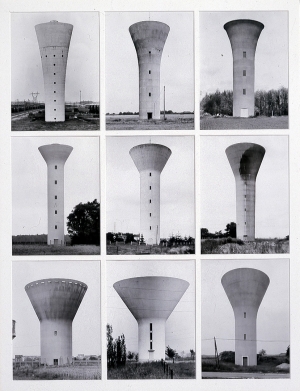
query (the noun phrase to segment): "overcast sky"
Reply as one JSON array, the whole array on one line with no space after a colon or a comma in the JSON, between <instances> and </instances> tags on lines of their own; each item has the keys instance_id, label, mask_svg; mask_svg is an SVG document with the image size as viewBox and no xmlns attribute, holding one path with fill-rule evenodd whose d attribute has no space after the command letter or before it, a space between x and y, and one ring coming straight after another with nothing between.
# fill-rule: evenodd
<instances>
[{"instance_id":1,"label":"overcast sky","mask_svg":"<svg viewBox=\"0 0 300 391\"><path fill-rule=\"evenodd\" d=\"M166 110L181 111L194 111L194 85L193 26L193 12L107 12L105 21L106 59L106 112L115 113L126 111L138 112L139 108L139 76L137 54L129 32L129 27L136 22L152 20L166 23L170 29L163 51L161 62L160 88L161 94L161 111L163 107L163 86L166 86Z\"/></svg>"},{"instance_id":2,"label":"overcast sky","mask_svg":"<svg viewBox=\"0 0 300 391\"><path fill-rule=\"evenodd\" d=\"M150 276L160 276L180 278L187 281L190 285L170 316L166 323L166 346L168 345L180 354L183 351L190 355L190 349L195 350L195 261L171 261L153 260L151 261L108 261L106 270L107 282L107 323L112 325L113 329L113 337L116 338L124 332L127 351L131 351L138 352L138 327L137 322L128 308L113 287L114 283L120 280L128 278Z\"/></svg>"},{"instance_id":3,"label":"overcast sky","mask_svg":"<svg viewBox=\"0 0 300 391\"><path fill-rule=\"evenodd\" d=\"M279 89L281 86L288 87L288 11L247 12L243 11L241 12L200 12L200 79L201 99L207 93L211 93L219 89L220 91L233 89L233 62L232 51L229 38L223 27L225 23L237 19L250 19L258 21L265 25L258 40L255 59L255 90L264 89L262 90Z\"/></svg>"},{"instance_id":4,"label":"overcast sky","mask_svg":"<svg viewBox=\"0 0 300 391\"><path fill-rule=\"evenodd\" d=\"M100 334L100 262L96 261L88 261L38 261L34 262L26 261L12 263L12 297L13 303L12 316L16 323L16 337L13 341L13 356L18 355L40 355L40 323L31 303L25 290L25 285L35 280L51 278L65 278L78 280L87 284L88 288L85 294L73 321L73 356L80 354L92 354L97 355L101 354Z\"/></svg>"},{"instance_id":5,"label":"overcast sky","mask_svg":"<svg viewBox=\"0 0 300 391\"><path fill-rule=\"evenodd\" d=\"M164 145L170 148L172 153L161 174L161 212L160 216L161 226L160 237L164 238L179 232L183 236L190 236L195 237L194 202L194 138L190 136L174 137L166 136L137 137L107 137L107 173L106 177L107 195L106 203L107 211L107 232L112 232L116 226L116 231L138 234L140 226L140 178L139 173L129 153L130 149L137 145L151 142Z\"/></svg>"},{"instance_id":6,"label":"overcast sky","mask_svg":"<svg viewBox=\"0 0 300 391\"><path fill-rule=\"evenodd\" d=\"M52 19L62 23L69 23L73 25L73 30L70 43L67 66L66 79L66 101L79 101L81 92L81 99L99 102L99 16L97 12L43 12L39 13L12 13L11 20L11 40L12 44L11 57L11 80L12 88L11 97L12 101L19 100L32 100L31 92L39 92L38 101L44 101L44 87L41 58L35 29L35 25L50 22Z\"/></svg>"},{"instance_id":7,"label":"overcast sky","mask_svg":"<svg viewBox=\"0 0 300 391\"><path fill-rule=\"evenodd\" d=\"M12 137L12 211L13 215L12 224L12 235L25 234L47 234L47 164L38 149L39 146L56 143L70 145L73 149L65 164L64 174L65 188L65 234L67 233L66 224L66 218L77 204L81 203L91 202L95 199L99 200L99 137Z\"/></svg>"},{"instance_id":8,"label":"overcast sky","mask_svg":"<svg viewBox=\"0 0 300 391\"><path fill-rule=\"evenodd\" d=\"M225 152L226 148L233 144L243 142L255 143L264 147L266 151L256 179L256 208L255 225L257 238L273 238L278 237L282 238L289 234L289 184L288 161L288 136L203 136L200 143L201 147L201 173L201 227L213 232L225 229L227 224L231 222L236 222L236 199L235 178Z\"/></svg>"},{"instance_id":9,"label":"overcast sky","mask_svg":"<svg viewBox=\"0 0 300 391\"><path fill-rule=\"evenodd\" d=\"M289 324L290 313L289 304L289 259L239 260L202 260L201 275L201 295L202 331L201 335L202 343L202 354L214 355L214 343L213 338L216 337L218 350L219 353L226 350L235 351L235 330L234 315L232 307L221 283L222 276L227 272L233 269L246 267L260 270L268 275L270 283L258 311L257 324L257 353L262 349L266 350L267 354L276 354L285 353L287 348L290 343Z\"/></svg>"}]
</instances>

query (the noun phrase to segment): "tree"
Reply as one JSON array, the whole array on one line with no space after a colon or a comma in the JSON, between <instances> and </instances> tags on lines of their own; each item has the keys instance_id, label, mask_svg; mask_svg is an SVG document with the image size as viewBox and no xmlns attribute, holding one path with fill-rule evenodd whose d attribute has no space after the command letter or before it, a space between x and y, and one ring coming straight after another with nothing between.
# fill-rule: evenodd
<instances>
[{"instance_id":1,"label":"tree","mask_svg":"<svg viewBox=\"0 0 300 391\"><path fill-rule=\"evenodd\" d=\"M100 205L96 199L92 202L88 202L84 204L80 203L74 207L72 211L67 218L67 229L71 239L71 244L91 244L100 245Z\"/></svg>"},{"instance_id":2,"label":"tree","mask_svg":"<svg viewBox=\"0 0 300 391\"><path fill-rule=\"evenodd\" d=\"M195 360L195 354L196 354L194 350L192 349L190 349L191 356L192 360Z\"/></svg>"},{"instance_id":3,"label":"tree","mask_svg":"<svg viewBox=\"0 0 300 391\"><path fill-rule=\"evenodd\" d=\"M266 351L263 349L262 348L259 352L260 355L262 356L266 354Z\"/></svg>"},{"instance_id":4,"label":"tree","mask_svg":"<svg viewBox=\"0 0 300 391\"><path fill-rule=\"evenodd\" d=\"M226 362L230 362L234 363L235 361L235 352L231 351L224 351L222 352L221 352L219 356L220 356L220 360Z\"/></svg>"},{"instance_id":5,"label":"tree","mask_svg":"<svg viewBox=\"0 0 300 391\"><path fill-rule=\"evenodd\" d=\"M107 366L110 367L114 366L114 364L116 360L116 354L113 339L112 335L113 329L111 325L107 324L106 327L107 345Z\"/></svg>"},{"instance_id":6,"label":"tree","mask_svg":"<svg viewBox=\"0 0 300 391\"><path fill-rule=\"evenodd\" d=\"M126 363L126 350L125 337L123 333L122 335L117 337L114 342L112 335L113 329L111 325L107 324L106 328L107 340L107 364L108 368L110 368L116 366L124 366Z\"/></svg>"},{"instance_id":7,"label":"tree","mask_svg":"<svg viewBox=\"0 0 300 391\"><path fill-rule=\"evenodd\" d=\"M232 222L228 224L227 223L225 230L225 236L233 238L236 238L236 223Z\"/></svg>"},{"instance_id":8,"label":"tree","mask_svg":"<svg viewBox=\"0 0 300 391\"><path fill-rule=\"evenodd\" d=\"M133 352L129 351L128 350L127 358L130 360L134 359L135 355Z\"/></svg>"},{"instance_id":9,"label":"tree","mask_svg":"<svg viewBox=\"0 0 300 391\"><path fill-rule=\"evenodd\" d=\"M287 348L286 353L286 359L289 364L290 362L290 344Z\"/></svg>"},{"instance_id":10,"label":"tree","mask_svg":"<svg viewBox=\"0 0 300 391\"><path fill-rule=\"evenodd\" d=\"M169 344L166 348L165 354L166 354L171 360L172 358L174 363L174 358L177 353L176 350L173 349L169 347Z\"/></svg>"}]
</instances>

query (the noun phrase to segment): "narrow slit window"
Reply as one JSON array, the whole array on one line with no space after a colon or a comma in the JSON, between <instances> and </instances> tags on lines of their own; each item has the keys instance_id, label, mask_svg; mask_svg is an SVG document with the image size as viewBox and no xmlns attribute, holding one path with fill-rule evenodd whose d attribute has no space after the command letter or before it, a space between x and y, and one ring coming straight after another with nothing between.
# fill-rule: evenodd
<instances>
[{"instance_id":1,"label":"narrow slit window","mask_svg":"<svg viewBox=\"0 0 300 391\"><path fill-rule=\"evenodd\" d=\"M53 110L56 111L56 109Z\"/></svg>"},{"instance_id":2,"label":"narrow slit window","mask_svg":"<svg viewBox=\"0 0 300 391\"><path fill-rule=\"evenodd\" d=\"M246 51L243 51L243 58L246 58Z\"/></svg>"},{"instance_id":3,"label":"narrow slit window","mask_svg":"<svg viewBox=\"0 0 300 391\"><path fill-rule=\"evenodd\" d=\"M57 165L55 165L55 169L57 169Z\"/></svg>"},{"instance_id":4,"label":"narrow slit window","mask_svg":"<svg viewBox=\"0 0 300 391\"><path fill-rule=\"evenodd\" d=\"M243 95L246 95L246 89L243 89Z\"/></svg>"},{"instance_id":5,"label":"narrow slit window","mask_svg":"<svg viewBox=\"0 0 300 391\"><path fill-rule=\"evenodd\" d=\"M55 210L55 214L57 214L57 210Z\"/></svg>"},{"instance_id":6,"label":"narrow slit window","mask_svg":"<svg viewBox=\"0 0 300 391\"><path fill-rule=\"evenodd\" d=\"M55 229L57 229L57 225L55 225Z\"/></svg>"},{"instance_id":7,"label":"narrow slit window","mask_svg":"<svg viewBox=\"0 0 300 391\"><path fill-rule=\"evenodd\" d=\"M53 83L56 84L56 82Z\"/></svg>"},{"instance_id":8,"label":"narrow slit window","mask_svg":"<svg viewBox=\"0 0 300 391\"><path fill-rule=\"evenodd\" d=\"M151 176L151 172L150 171L149 176Z\"/></svg>"},{"instance_id":9,"label":"narrow slit window","mask_svg":"<svg viewBox=\"0 0 300 391\"><path fill-rule=\"evenodd\" d=\"M151 218L151 213L149 213L149 214Z\"/></svg>"},{"instance_id":10,"label":"narrow slit window","mask_svg":"<svg viewBox=\"0 0 300 391\"><path fill-rule=\"evenodd\" d=\"M57 335L57 331L54 331L54 335L56 336Z\"/></svg>"},{"instance_id":11,"label":"narrow slit window","mask_svg":"<svg viewBox=\"0 0 300 391\"><path fill-rule=\"evenodd\" d=\"M151 190L151 186L149 186L150 191Z\"/></svg>"},{"instance_id":12,"label":"narrow slit window","mask_svg":"<svg viewBox=\"0 0 300 391\"><path fill-rule=\"evenodd\" d=\"M151 74L151 70L149 70L149 74Z\"/></svg>"},{"instance_id":13,"label":"narrow slit window","mask_svg":"<svg viewBox=\"0 0 300 391\"><path fill-rule=\"evenodd\" d=\"M55 195L55 199L57 199L57 195Z\"/></svg>"},{"instance_id":14,"label":"narrow slit window","mask_svg":"<svg viewBox=\"0 0 300 391\"><path fill-rule=\"evenodd\" d=\"M56 91L53 92L56 93Z\"/></svg>"},{"instance_id":15,"label":"narrow slit window","mask_svg":"<svg viewBox=\"0 0 300 391\"><path fill-rule=\"evenodd\" d=\"M150 341L150 350L152 350L152 341Z\"/></svg>"},{"instance_id":16,"label":"narrow slit window","mask_svg":"<svg viewBox=\"0 0 300 391\"><path fill-rule=\"evenodd\" d=\"M151 97L151 92L149 92L149 97Z\"/></svg>"},{"instance_id":17,"label":"narrow slit window","mask_svg":"<svg viewBox=\"0 0 300 391\"><path fill-rule=\"evenodd\" d=\"M150 198L149 203L151 203L151 199Z\"/></svg>"},{"instance_id":18,"label":"narrow slit window","mask_svg":"<svg viewBox=\"0 0 300 391\"><path fill-rule=\"evenodd\" d=\"M246 70L243 70L243 76L246 76Z\"/></svg>"},{"instance_id":19,"label":"narrow slit window","mask_svg":"<svg viewBox=\"0 0 300 391\"><path fill-rule=\"evenodd\" d=\"M244 318L246 318L246 312L244 312Z\"/></svg>"},{"instance_id":20,"label":"narrow slit window","mask_svg":"<svg viewBox=\"0 0 300 391\"><path fill-rule=\"evenodd\" d=\"M150 229L151 231L151 227L150 225Z\"/></svg>"},{"instance_id":21,"label":"narrow slit window","mask_svg":"<svg viewBox=\"0 0 300 391\"><path fill-rule=\"evenodd\" d=\"M150 331L152 331L152 323L150 323Z\"/></svg>"},{"instance_id":22,"label":"narrow slit window","mask_svg":"<svg viewBox=\"0 0 300 391\"><path fill-rule=\"evenodd\" d=\"M151 51L149 51L149 54L151 54Z\"/></svg>"},{"instance_id":23,"label":"narrow slit window","mask_svg":"<svg viewBox=\"0 0 300 391\"><path fill-rule=\"evenodd\" d=\"M56 73L53 74L56 75Z\"/></svg>"},{"instance_id":24,"label":"narrow slit window","mask_svg":"<svg viewBox=\"0 0 300 391\"><path fill-rule=\"evenodd\" d=\"M246 334L244 334L244 340L246 340Z\"/></svg>"},{"instance_id":25,"label":"narrow slit window","mask_svg":"<svg viewBox=\"0 0 300 391\"><path fill-rule=\"evenodd\" d=\"M57 184L57 180L55 180L55 184Z\"/></svg>"}]
</instances>

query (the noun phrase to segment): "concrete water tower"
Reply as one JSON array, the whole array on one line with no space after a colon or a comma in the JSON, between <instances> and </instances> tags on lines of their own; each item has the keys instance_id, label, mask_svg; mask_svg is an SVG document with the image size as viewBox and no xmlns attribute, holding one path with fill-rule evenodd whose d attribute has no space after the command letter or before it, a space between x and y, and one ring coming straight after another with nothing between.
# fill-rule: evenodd
<instances>
[{"instance_id":1,"label":"concrete water tower","mask_svg":"<svg viewBox=\"0 0 300 391\"><path fill-rule=\"evenodd\" d=\"M270 281L268 276L260 270L249 268L239 268L230 271L223 275L221 282L231 304L233 308L235 319L235 365L251 366L257 365L257 348L256 325L258 310L267 289Z\"/></svg>"},{"instance_id":2,"label":"concrete water tower","mask_svg":"<svg viewBox=\"0 0 300 391\"><path fill-rule=\"evenodd\" d=\"M160 68L162 53L170 28L169 26L163 23L155 21L143 21L134 24L129 27L129 31L137 53L139 68L139 119L160 119Z\"/></svg>"},{"instance_id":3,"label":"concrete water tower","mask_svg":"<svg viewBox=\"0 0 300 391\"><path fill-rule=\"evenodd\" d=\"M128 308L138 323L138 347L139 361L160 360L165 358L165 350L166 346L165 339L165 328L166 322L190 284L184 280L176 278L157 276L148 276L146 277L139 277L126 279L116 282L113 286Z\"/></svg>"},{"instance_id":4,"label":"concrete water tower","mask_svg":"<svg viewBox=\"0 0 300 391\"><path fill-rule=\"evenodd\" d=\"M67 364L72 362L72 323L75 316L88 287L82 282L75 280L56 278L51 278L31 282L24 287L40 322L40 331L41 363L49 365L60 365Z\"/></svg>"},{"instance_id":5,"label":"concrete water tower","mask_svg":"<svg viewBox=\"0 0 300 391\"><path fill-rule=\"evenodd\" d=\"M233 117L248 117L254 115L254 91L255 69L255 53L258 39L264 27L264 25L258 21L245 19L239 19L228 22L223 26L227 33L231 44L233 57Z\"/></svg>"},{"instance_id":6,"label":"concrete water tower","mask_svg":"<svg viewBox=\"0 0 300 391\"><path fill-rule=\"evenodd\" d=\"M229 146L225 151L234 175L236 184L236 218L237 238L247 241L255 241L255 201L256 179L260 166L265 154L265 149L260 145L252 143L239 143Z\"/></svg>"},{"instance_id":7,"label":"concrete water tower","mask_svg":"<svg viewBox=\"0 0 300 391\"><path fill-rule=\"evenodd\" d=\"M35 26L41 57L44 81L45 107L45 122L61 122L65 121L65 87L66 71L69 47L73 28L73 25L66 23L62 23L54 20L47 23L39 24Z\"/></svg>"},{"instance_id":8,"label":"concrete water tower","mask_svg":"<svg viewBox=\"0 0 300 391\"><path fill-rule=\"evenodd\" d=\"M48 209L48 226L47 245L64 245L64 200L64 167L65 163L73 149L71 146L59 144L52 144L50 145L45 145L38 148L40 152L47 164L47 187Z\"/></svg>"},{"instance_id":9,"label":"concrete water tower","mask_svg":"<svg viewBox=\"0 0 300 391\"><path fill-rule=\"evenodd\" d=\"M140 174L140 235L143 235L146 244L160 244L160 175L172 152L168 147L158 144L150 144L143 144L133 147L129 152Z\"/></svg>"}]
</instances>

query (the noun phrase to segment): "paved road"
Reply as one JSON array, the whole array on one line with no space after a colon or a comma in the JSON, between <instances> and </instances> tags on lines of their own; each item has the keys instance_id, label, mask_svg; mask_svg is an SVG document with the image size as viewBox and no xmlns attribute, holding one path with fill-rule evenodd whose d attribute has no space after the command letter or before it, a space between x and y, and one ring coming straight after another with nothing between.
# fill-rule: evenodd
<instances>
[{"instance_id":1,"label":"paved road","mask_svg":"<svg viewBox=\"0 0 300 391\"><path fill-rule=\"evenodd\" d=\"M212 378L233 379L255 379L267 379L290 378L290 374L288 373L247 373L239 372L241 373L235 372L236 373L230 372L202 372L202 378Z\"/></svg>"}]
</instances>

